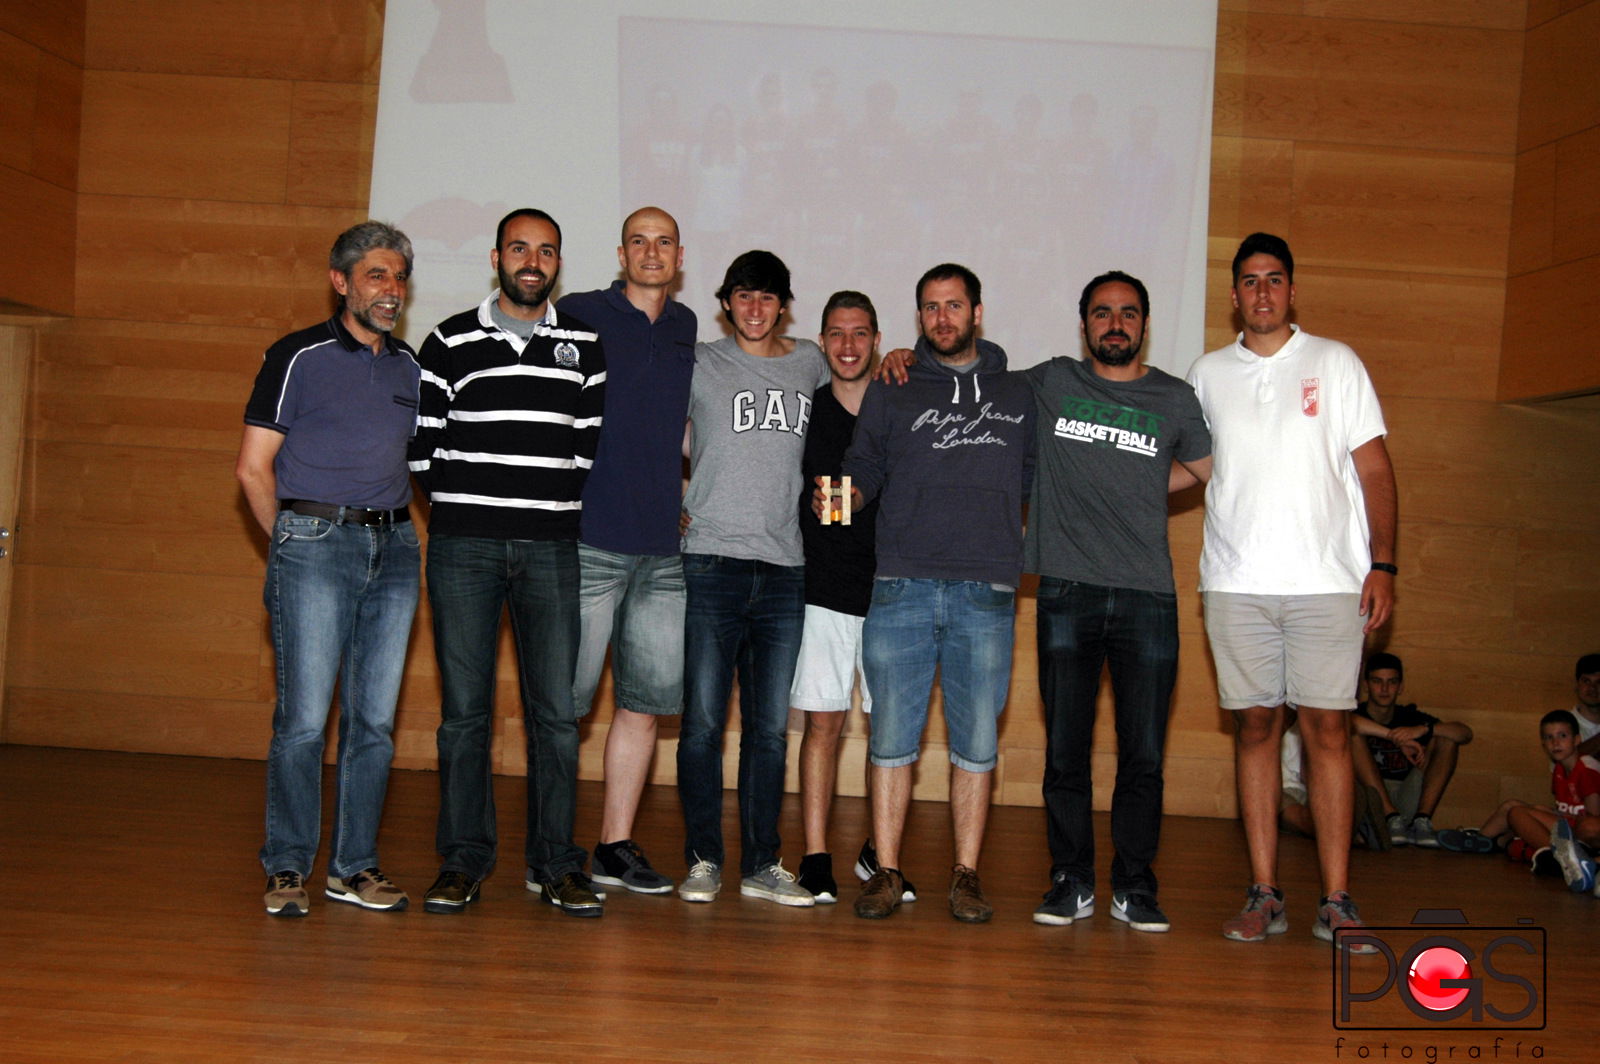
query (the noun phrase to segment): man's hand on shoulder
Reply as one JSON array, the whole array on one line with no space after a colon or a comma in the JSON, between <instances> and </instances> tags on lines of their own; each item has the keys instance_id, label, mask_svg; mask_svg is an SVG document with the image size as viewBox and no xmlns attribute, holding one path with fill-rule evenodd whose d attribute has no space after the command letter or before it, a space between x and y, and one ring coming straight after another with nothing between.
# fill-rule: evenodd
<instances>
[{"instance_id":1,"label":"man's hand on shoulder","mask_svg":"<svg viewBox=\"0 0 1600 1064\"><path fill-rule=\"evenodd\" d=\"M908 382L908 370L917 360L913 350L904 348L897 348L883 355L872 379L879 382L903 385Z\"/></svg>"}]
</instances>

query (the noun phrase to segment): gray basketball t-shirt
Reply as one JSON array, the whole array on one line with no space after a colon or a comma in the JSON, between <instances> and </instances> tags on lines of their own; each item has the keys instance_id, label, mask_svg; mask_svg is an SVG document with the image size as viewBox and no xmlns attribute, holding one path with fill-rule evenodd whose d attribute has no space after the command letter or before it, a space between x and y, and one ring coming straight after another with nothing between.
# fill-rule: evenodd
<instances>
[{"instance_id":1,"label":"gray basketball t-shirt","mask_svg":"<svg viewBox=\"0 0 1600 1064\"><path fill-rule=\"evenodd\" d=\"M1099 378L1087 362L1059 356L1023 372L1035 395L1039 448L1025 544L1025 571L1094 585L1171 593L1174 589L1168 539L1167 483L1173 460L1193 461L1211 454L1211 438L1193 389L1187 383L1154 367L1137 380L1118 382Z\"/></svg>"}]
</instances>

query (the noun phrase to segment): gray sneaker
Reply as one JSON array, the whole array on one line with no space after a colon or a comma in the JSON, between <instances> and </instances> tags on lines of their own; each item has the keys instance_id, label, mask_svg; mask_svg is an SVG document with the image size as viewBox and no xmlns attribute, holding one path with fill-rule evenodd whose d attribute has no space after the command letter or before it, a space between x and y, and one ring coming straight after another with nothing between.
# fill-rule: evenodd
<instances>
[{"instance_id":1,"label":"gray sneaker","mask_svg":"<svg viewBox=\"0 0 1600 1064\"><path fill-rule=\"evenodd\" d=\"M1409 825L1399 812L1386 816L1386 829L1390 843L1395 847L1410 845Z\"/></svg>"},{"instance_id":2,"label":"gray sneaker","mask_svg":"<svg viewBox=\"0 0 1600 1064\"><path fill-rule=\"evenodd\" d=\"M678 886L678 894L683 900L691 902L711 902L715 900L721 888L720 868L717 864L703 859L697 859L690 869L688 877Z\"/></svg>"},{"instance_id":3,"label":"gray sneaker","mask_svg":"<svg viewBox=\"0 0 1600 1064\"><path fill-rule=\"evenodd\" d=\"M755 874L741 879L740 895L762 898L784 905L802 907L815 906L816 899L810 892L799 886L794 875L783 868L779 861L760 869Z\"/></svg>"},{"instance_id":4,"label":"gray sneaker","mask_svg":"<svg viewBox=\"0 0 1600 1064\"><path fill-rule=\"evenodd\" d=\"M1356 905L1346 891L1336 891L1321 899L1317 919L1311 928L1315 937L1329 942L1351 954L1368 955L1377 953L1376 947L1365 941L1349 941L1338 933L1342 931L1357 930L1365 927Z\"/></svg>"},{"instance_id":5,"label":"gray sneaker","mask_svg":"<svg viewBox=\"0 0 1600 1064\"><path fill-rule=\"evenodd\" d=\"M1085 886L1063 871L1054 874L1051 888L1044 896L1043 902L1034 912L1033 919L1035 923L1057 926L1065 926L1092 915L1095 907L1094 889Z\"/></svg>"},{"instance_id":6,"label":"gray sneaker","mask_svg":"<svg viewBox=\"0 0 1600 1064\"><path fill-rule=\"evenodd\" d=\"M1412 821L1408 829L1408 839L1411 845L1423 848L1440 848L1437 831L1432 824L1430 815L1418 815Z\"/></svg>"}]
</instances>

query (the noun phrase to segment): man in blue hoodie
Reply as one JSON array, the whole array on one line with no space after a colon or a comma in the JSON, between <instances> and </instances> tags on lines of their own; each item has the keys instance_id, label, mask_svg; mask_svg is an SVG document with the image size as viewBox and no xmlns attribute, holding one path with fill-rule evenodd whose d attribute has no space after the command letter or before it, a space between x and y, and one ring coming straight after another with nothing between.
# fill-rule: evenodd
<instances>
[{"instance_id":1,"label":"man in blue hoodie","mask_svg":"<svg viewBox=\"0 0 1600 1064\"><path fill-rule=\"evenodd\" d=\"M976 874L990 799L991 773L997 761L997 721L1008 695L1014 628L1014 596L1022 568L1022 504L1031 478L1035 443L1031 392L1021 377L1006 373L1004 351L975 335L982 321L981 282L967 267L948 263L930 269L917 284L920 333L908 382L903 388L874 383L863 398L856 433L841 470L852 478L856 507L878 500L876 581L863 635L863 664L874 699L871 739L873 828L880 864L854 906L858 917L887 918L901 902L900 847L935 669L939 669L952 767L949 792L955 842L955 859L949 895L952 916L966 922L983 922L993 916Z\"/></svg>"}]
</instances>

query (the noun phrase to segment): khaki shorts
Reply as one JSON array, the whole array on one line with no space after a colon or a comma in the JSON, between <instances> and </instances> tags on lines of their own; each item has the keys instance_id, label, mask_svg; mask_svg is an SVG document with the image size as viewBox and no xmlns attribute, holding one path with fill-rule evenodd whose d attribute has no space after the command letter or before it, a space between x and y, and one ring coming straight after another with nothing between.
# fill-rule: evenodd
<instances>
[{"instance_id":1,"label":"khaki shorts","mask_svg":"<svg viewBox=\"0 0 1600 1064\"><path fill-rule=\"evenodd\" d=\"M1218 676L1219 704L1226 710L1243 710L1254 706L1273 707L1285 704L1332 710L1354 710L1364 638L1359 594L1283 596L1206 592L1202 595L1206 628Z\"/></svg>"}]
</instances>

